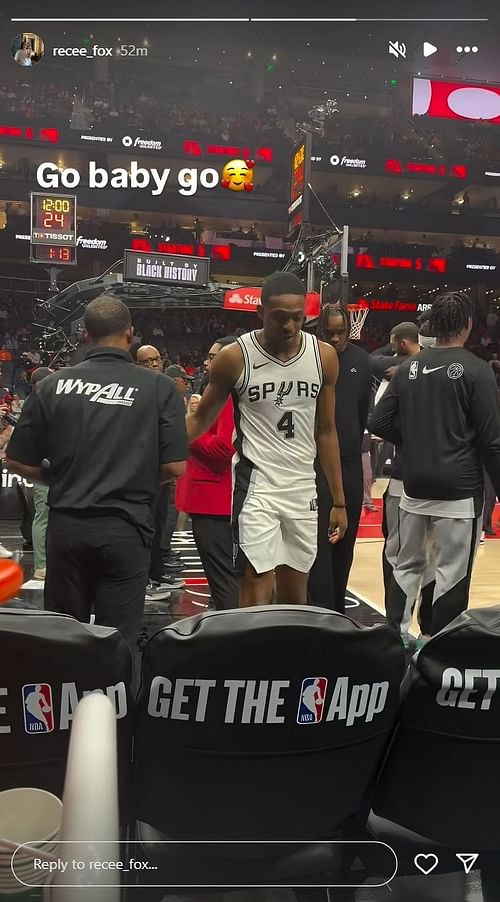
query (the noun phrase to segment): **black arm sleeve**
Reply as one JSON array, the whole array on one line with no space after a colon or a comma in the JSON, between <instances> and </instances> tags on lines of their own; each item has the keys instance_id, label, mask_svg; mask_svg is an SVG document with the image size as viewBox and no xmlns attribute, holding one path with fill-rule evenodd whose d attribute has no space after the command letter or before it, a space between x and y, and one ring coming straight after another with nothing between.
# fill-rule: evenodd
<instances>
[{"instance_id":1,"label":"black arm sleeve","mask_svg":"<svg viewBox=\"0 0 500 902\"><path fill-rule=\"evenodd\" d=\"M376 349L372 352L372 356L375 357L386 356L390 356L393 354L393 350L391 346L390 342L384 346Z\"/></svg>"},{"instance_id":2,"label":"black arm sleeve","mask_svg":"<svg viewBox=\"0 0 500 902\"><path fill-rule=\"evenodd\" d=\"M386 378L386 373L389 368L398 365L400 361L396 356L389 357L385 356L371 355L373 371L373 375L380 381Z\"/></svg>"},{"instance_id":3,"label":"black arm sleeve","mask_svg":"<svg viewBox=\"0 0 500 902\"><path fill-rule=\"evenodd\" d=\"M470 414L476 431L478 445L484 466L493 484L497 497L500 497L500 417L496 397L496 382L492 371L481 367L474 381Z\"/></svg>"},{"instance_id":4,"label":"black arm sleeve","mask_svg":"<svg viewBox=\"0 0 500 902\"><path fill-rule=\"evenodd\" d=\"M158 381L159 389L159 431L160 453L160 464L168 463L186 460L188 455L188 446L186 428L186 413L183 400L172 381L165 377Z\"/></svg>"},{"instance_id":5,"label":"black arm sleeve","mask_svg":"<svg viewBox=\"0 0 500 902\"><path fill-rule=\"evenodd\" d=\"M399 446L402 442L399 420L399 369L391 380L390 384L382 398L375 407L368 421L368 431L374 435Z\"/></svg>"},{"instance_id":6,"label":"black arm sleeve","mask_svg":"<svg viewBox=\"0 0 500 902\"><path fill-rule=\"evenodd\" d=\"M33 391L23 406L19 421L10 438L7 449L7 458L17 461L28 466L39 466L46 455L47 439L47 425L39 394Z\"/></svg>"}]
</instances>

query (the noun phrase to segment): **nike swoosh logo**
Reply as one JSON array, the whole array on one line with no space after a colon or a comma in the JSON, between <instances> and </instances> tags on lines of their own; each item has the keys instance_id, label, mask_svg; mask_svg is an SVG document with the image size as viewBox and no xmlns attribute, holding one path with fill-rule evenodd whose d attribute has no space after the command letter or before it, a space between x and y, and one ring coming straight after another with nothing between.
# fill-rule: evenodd
<instances>
[{"instance_id":1,"label":"nike swoosh logo","mask_svg":"<svg viewBox=\"0 0 500 902\"><path fill-rule=\"evenodd\" d=\"M427 366L424 366L422 370L423 374L429 374L439 370L445 368L445 366L441 366L432 368L428 368Z\"/></svg>"},{"instance_id":2,"label":"nike swoosh logo","mask_svg":"<svg viewBox=\"0 0 500 902\"><path fill-rule=\"evenodd\" d=\"M268 365L268 361L265 362L258 365L254 363L253 365L253 369L255 370L260 368L266 365Z\"/></svg>"}]
</instances>

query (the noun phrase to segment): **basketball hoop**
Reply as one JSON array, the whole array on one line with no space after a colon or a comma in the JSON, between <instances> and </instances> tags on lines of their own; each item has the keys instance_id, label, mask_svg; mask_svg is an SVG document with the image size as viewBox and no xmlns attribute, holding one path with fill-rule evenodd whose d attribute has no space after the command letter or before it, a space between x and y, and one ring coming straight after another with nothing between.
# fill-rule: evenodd
<instances>
[{"instance_id":1,"label":"basketball hoop","mask_svg":"<svg viewBox=\"0 0 500 902\"><path fill-rule=\"evenodd\" d=\"M369 312L368 305L359 303L357 304L348 304L351 325L349 339L356 340L360 339L364 323Z\"/></svg>"}]
</instances>

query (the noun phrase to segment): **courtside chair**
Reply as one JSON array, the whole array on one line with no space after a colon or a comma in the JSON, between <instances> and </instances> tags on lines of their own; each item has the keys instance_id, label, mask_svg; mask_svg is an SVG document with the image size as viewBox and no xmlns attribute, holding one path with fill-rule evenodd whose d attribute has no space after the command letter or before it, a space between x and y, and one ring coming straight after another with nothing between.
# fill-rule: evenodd
<instances>
[{"instance_id":1,"label":"courtside chair","mask_svg":"<svg viewBox=\"0 0 500 902\"><path fill-rule=\"evenodd\" d=\"M154 635L143 650L142 685L137 703L134 746L134 798L136 857L147 854L158 870L148 882L176 885L179 896L186 894L179 886L303 885L335 882L344 864L343 847L330 848L316 841L342 839L345 827L366 811L366 798L388 744L397 715L404 662L403 643L386 623L364 629L346 617L319 607L273 606L201 614L166 627ZM160 889L156 896L161 899L170 890ZM171 840L195 842L186 847Z\"/></svg>"},{"instance_id":2,"label":"courtside chair","mask_svg":"<svg viewBox=\"0 0 500 902\"><path fill-rule=\"evenodd\" d=\"M500 775L500 607L467 610L425 645L413 660L403 688L403 700L396 732L376 789L368 824L371 837L388 842L399 858L398 875L419 875L413 859L416 854L438 855L439 863L432 873L463 872L463 866L455 853L470 852L480 853L476 866L481 868L484 902L497 902L500 897ZM432 878L422 876L423 887Z\"/></svg>"}]
</instances>

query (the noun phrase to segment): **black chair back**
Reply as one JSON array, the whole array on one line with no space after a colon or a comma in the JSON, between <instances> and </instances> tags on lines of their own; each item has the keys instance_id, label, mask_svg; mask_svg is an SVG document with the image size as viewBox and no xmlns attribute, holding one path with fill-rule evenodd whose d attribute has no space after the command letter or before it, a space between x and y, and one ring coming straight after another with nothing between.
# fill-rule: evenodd
<instances>
[{"instance_id":1,"label":"black chair back","mask_svg":"<svg viewBox=\"0 0 500 902\"><path fill-rule=\"evenodd\" d=\"M456 849L500 849L500 781L497 776L500 757L500 607L466 611L429 642L413 661L404 688L404 695L398 727L373 800L373 813L421 835Z\"/></svg>"},{"instance_id":2,"label":"black chair back","mask_svg":"<svg viewBox=\"0 0 500 902\"><path fill-rule=\"evenodd\" d=\"M73 716L78 703L85 693L102 690L116 704L120 774L123 792L130 777L132 714L130 691L131 675L131 653L127 642L116 629L82 624L67 615L3 608L0 614L0 790L23 786L42 788L62 796L69 739Z\"/></svg>"},{"instance_id":3,"label":"black chair back","mask_svg":"<svg viewBox=\"0 0 500 902\"><path fill-rule=\"evenodd\" d=\"M366 630L343 616L318 607L273 606L204 614L168 626L155 634L144 649L142 685L137 707L134 748L136 818L177 839L316 839L331 836L348 817L356 815L380 762L397 715L404 662L402 643L385 623Z\"/></svg>"}]
</instances>

